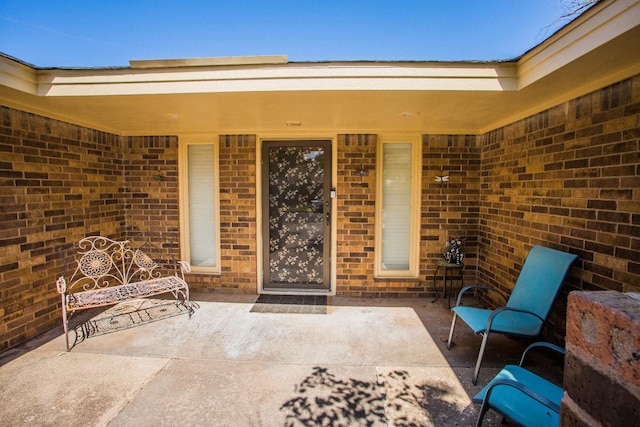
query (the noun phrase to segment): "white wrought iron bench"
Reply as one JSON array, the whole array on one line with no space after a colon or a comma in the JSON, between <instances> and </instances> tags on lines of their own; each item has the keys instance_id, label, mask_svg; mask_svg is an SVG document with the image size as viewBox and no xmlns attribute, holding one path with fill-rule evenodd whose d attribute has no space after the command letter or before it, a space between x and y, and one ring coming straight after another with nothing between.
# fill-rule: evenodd
<instances>
[{"instance_id":1,"label":"white wrought iron bench","mask_svg":"<svg viewBox=\"0 0 640 427\"><path fill-rule=\"evenodd\" d=\"M152 259L147 253L150 249L158 247L164 248L165 244L153 244L149 237L140 248L132 248L128 240L118 241L103 236L91 236L83 239L64 252L64 272L56 281L57 289L62 298L62 319L66 342L67 351L70 351L69 338L69 319L77 311L117 304L126 301L170 293L178 300L181 296L190 317L194 310L189 297L189 288L183 276L191 270L188 262L165 258L164 263Z\"/></svg>"}]
</instances>

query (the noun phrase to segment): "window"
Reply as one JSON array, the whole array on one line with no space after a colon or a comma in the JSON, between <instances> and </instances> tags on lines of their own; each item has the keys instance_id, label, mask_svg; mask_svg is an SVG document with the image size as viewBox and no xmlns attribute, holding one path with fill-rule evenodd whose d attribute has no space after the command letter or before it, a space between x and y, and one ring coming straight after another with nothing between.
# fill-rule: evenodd
<instances>
[{"instance_id":1,"label":"window","mask_svg":"<svg viewBox=\"0 0 640 427\"><path fill-rule=\"evenodd\" d=\"M217 145L209 139L181 139L180 143L181 181L181 200L180 204L181 218L181 257L190 263L193 272L206 273L220 273L219 214L219 196Z\"/></svg>"},{"instance_id":2,"label":"window","mask_svg":"<svg viewBox=\"0 0 640 427\"><path fill-rule=\"evenodd\" d=\"M381 138L378 147L377 193L376 200L376 261L375 276L380 277L419 277L419 224L421 167L419 138L412 137L399 139Z\"/></svg>"}]
</instances>

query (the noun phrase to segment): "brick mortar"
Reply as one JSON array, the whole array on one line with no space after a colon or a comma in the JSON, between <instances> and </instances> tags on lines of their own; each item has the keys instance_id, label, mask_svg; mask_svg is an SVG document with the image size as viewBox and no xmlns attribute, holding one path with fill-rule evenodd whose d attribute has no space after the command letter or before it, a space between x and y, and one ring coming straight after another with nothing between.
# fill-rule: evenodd
<instances>
[{"instance_id":1,"label":"brick mortar","mask_svg":"<svg viewBox=\"0 0 640 427\"><path fill-rule=\"evenodd\" d=\"M631 419L638 419L640 415L640 388L630 384L611 372L603 372L599 364L581 357L572 350L567 352L565 359L564 387L567 395L574 401L577 406L589 412L589 416L608 426L619 426L624 425Z\"/></svg>"},{"instance_id":2,"label":"brick mortar","mask_svg":"<svg viewBox=\"0 0 640 427\"><path fill-rule=\"evenodd\" d=\"M560 426L570 427L574 426L595 427L603 427L603 424L594 419L569 396L565 393L561 401L560 422Z\"/></svg>"},{"instance_id":3,"label":"brick mortar","mask_svg":"<svg viewBox=\"0 0 640 427\"><path fill-rule=\"evenodd\" d=\"M629 382L626 378L622 377L618 371L609 367L605 367L597 357L588 353L583 349L571 343L567 343L565 347L566 353L564 372L569 372L572 368L566 364L566 360L573 358L581 363L582 365L587 366L600 375L611 379L628 393L636 398L640 404L640 383ZM566 383L565 387L567 394L569 391Z\"/></svg>"}]
</instances>

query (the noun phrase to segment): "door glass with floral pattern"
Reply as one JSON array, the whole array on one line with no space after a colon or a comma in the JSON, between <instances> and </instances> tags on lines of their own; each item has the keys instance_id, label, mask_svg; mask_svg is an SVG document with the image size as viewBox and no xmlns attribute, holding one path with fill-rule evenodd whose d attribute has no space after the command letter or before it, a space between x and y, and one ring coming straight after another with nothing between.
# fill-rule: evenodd
<instances>
[{"instance_id":1,"label":"door glass with floral pattern","mask_svg":"<svg viewBox=\"0 0 640 427\"><path fill-rule=\"evenodd\" d=\"M331 153L329 141L265 141L263 145L262 153L263 169L263 220L264 288L300 290L307 289L329 289L329 245L331 217L330 180Z\"/></svg>"}]
</instances>

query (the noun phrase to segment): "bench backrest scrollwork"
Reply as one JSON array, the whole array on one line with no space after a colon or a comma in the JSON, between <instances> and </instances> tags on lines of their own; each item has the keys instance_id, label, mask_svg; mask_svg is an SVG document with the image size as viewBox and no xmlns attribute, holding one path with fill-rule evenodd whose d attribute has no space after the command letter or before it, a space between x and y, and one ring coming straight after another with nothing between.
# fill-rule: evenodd
<instances>
[{"instance_id":1,"label":"bench backrest scrollwork","mask_svg":"<svg viewBox=\"0 0 640 427\"><path fill-rule=\"evenodd\" d=\"M91 236L80 240L72 249L76 250L70 265L65 257L65 271L61 278L66 283L59 283L58 288L62 285L67 293L93 290L112 286L123 285L159 277L161 276L160 265L148 256L143 250L131 248L129 240L117 241L101 236ZM74 268L70 275L66 276L67 267Z\"/></svg>"}]
</instances>

